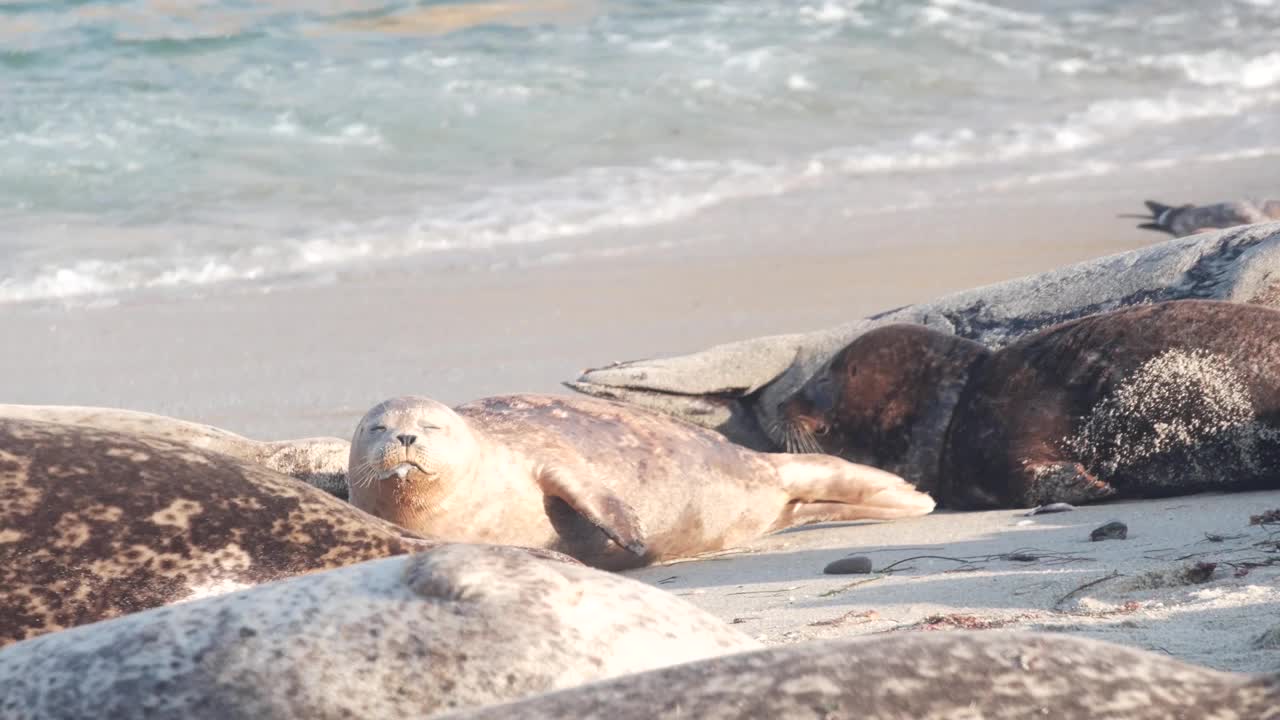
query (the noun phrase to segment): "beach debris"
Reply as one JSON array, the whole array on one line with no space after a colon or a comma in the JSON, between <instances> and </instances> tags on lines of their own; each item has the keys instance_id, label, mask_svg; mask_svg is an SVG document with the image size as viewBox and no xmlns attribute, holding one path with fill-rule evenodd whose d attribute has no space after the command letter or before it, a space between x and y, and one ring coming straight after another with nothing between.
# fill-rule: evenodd
<instances>
[{"instance_id":1,"label":"beach debris","mask_svg":"<svg viewBox=\"0 0 1280 720\"><path fill-rule=\"evenodd\" d=\"M1151 571L1135 577L1128 585L1128 590L1145 590L1203 584L1211 580L1218 566L1217 562L1208 562L1198 561L1193 563L1169 569Z\"/></svg>"},{"instance_id":2,"label":"beach debris","mask_svg":"<svg viewBox=\"0 0 1280 720\"><path fill-rule=\"evenodd\" d=\"M1076 509L1073 505L1063 502L1059 502L1035 507L1026 513L1025 516L1032 516L1044 514L1049 514L1073 511Z\"/></svg>"},{"instance_id":3,"label":"beach debris","mask_svg":"<svg viewBox=\"0 0 1280 720\"><path fill-rule=\"evenodd\" d=\"M1085 583L1077 587L1060 598L1054 604L1055 608L1059 606L1082 591L1105 582L1123 576L1119 571L1113 571L1112 573Z\"/></svg>"},{"instance_id":4,"label":"beach debris","mask_svg":"<svg viewBox=\"0 0 1280 720\"><path fill-rule=\"evenodd\" d=\"M885 575L880 575L869 578L857 580L837 588L820 593L817 597L829 597L840 594L858 586L884 579Z\"/></svg>"},{"instance_id":5,"label":"beach debris","mask_svg":"<svg viewBox=\"0 0 1280 720\"><path fill-rule=\"evenodd\" d=\"M1254 646L1259 649L1266 649L1271 650L1280 649L1280 625L1276 625L1260 635L1254 642Z\"/></svg>"},{"instance_id":6,"label":"beach debris","mask_svg":"<svg viewBox=\"0 0 1280 720\"><path fill-rule=\"evenodd\" d=\"M1257 515L1250 516L1250 525L1280 524L1280 509L1272 509Z\"/></svg>"},{"instance_id":7,"label":"beach debris","mask_svg":"<svg viewBox=\"0 0 1280 720\"><path fill-rule=\"evenodd\" d=\"M1001 628L1016 623L1040 618L1040 613L1024 613L1008 617L984 617L976 615L960 613L928 615L917 623L892 630L911 630L934 631L953 629L968 630L988 630Z\"/></svg>"},{"instance_id":8,"label":"beach debris","mask_svg":"<svg viewBox=\"0 0 1280 720\"><path fill-rule=\"evenodd\" d=\"M1119 521L1111 521L1093 530L1090 535L1091 541L1098 541L1112 539L1118 539L1122 540L1127 538L1127 525Z\"/></svg>"},{"instance_id":9,"label":"beach debris","mask_svg":"<svg viewBox=\"0 0 1280 720\"><path fill-rule=\"evenodd\" d=\"M839 626L857 620L859 624L872 621L879 618L879 613L874 610L864 610L862 611L849 611L837 617L824 620L815 621L807 624L812 627L827 626Z\"/></svg>"},{"instance_id":10,"label":"beach debris","mask_svg":"<svg viewBox=\"0 0 1280 720\"><path fill-rule=\"evenodd\" d=\"M869 574L872 570L872 561L869 557L863 556L851 556L828 563L823 570L824 574L831 574L835 575L844 574Z\"/></svg>"},{"instance_id":11,"label":"beach debris","mask_svg":"<svg viewBox=\"0 0 1280 720\"><path fill-rule=\"evenodd\" d=\"M1182 577L1186 584L1202 584L1209 581L1212 577L1217 567L1217 563L1203 562L1197 562L1183 570Z\"/></svg>"},{"instance_id":12,"label":"beach debris","mask_svg":"<svg viewBox=\"0 0 1280 720\"><path fill-rule=\"evenodd\" d=\"M730 624L741 624L753 620L759 619L759 616L745 616L741 617L735 617L731 619Z\"/></svg>"}]
</instances>

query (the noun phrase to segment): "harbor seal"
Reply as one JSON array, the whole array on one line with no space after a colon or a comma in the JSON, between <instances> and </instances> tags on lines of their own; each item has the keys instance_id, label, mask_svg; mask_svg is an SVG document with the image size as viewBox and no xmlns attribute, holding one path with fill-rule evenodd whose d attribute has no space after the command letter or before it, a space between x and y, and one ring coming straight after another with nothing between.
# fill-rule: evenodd
<instances>
[{"instance_id":1,"label":"harbor seal","mask_svg":"<svg viewBox=\"0 0 1280 720\"><path fill-rule=\"evenodd\" d=\"M512 700L596 680L762 647L759 643L671 594L638 581L572 564L539 559L511 548L452 545L406 557L388 558L295 578L213 598L156 609L36 638L0 650L0 716L10 720L46 720L50 718L193 719L415 718L459 708Z\"/></svg>"},{"instance_id":2,"label":"harbor seal","mask_svg":"<svg viewBox=\"0 0 1280 720\"><path fill-rule=\"evenodd\" d=\"M1149 200L1144 202L1151 214L1131 216L1147 221L1137 227L1167 233L1175 237L1181 237L1211 230L1280 220L1280 200L1248 200L1224 202L1198 206L1191 204L1173 206Z\"/></svg>"},{"instance_id":3,"label":"harbor seal","mask_svg":"<svg viewBox=\"0 0 1280 720\"><path fill-rule=\"evenodd\" d=\"M1056 634L983 631L975 632L919 633L807 643L736 654L637 674L515 702L443 715L439 720L550 720L562 718L621 720L696 718L703 720L825 720L829 719L890 720L959 718L1014 719L1042 717L1058 720L1149 720L1217 718L1280 718L1280 675L1250 675L1226 673L1192 665L1162 655L1105 642Z\"/></svg>"},{"instance_id":4,"label":"harbor seal","mask_svg":"<svg viewBox=\"0 0 1280 720\"><path fill-rule=\"evenodd\" d=\"M0 404L0 418L26 419L85 426L162 438L229 455L299 479L345 500L347 488L345 477L350 445L345 439L321 437L273 442L256 441L219 428L154 414L114 408L74 406Z\"/></svg>"},{"instance_id":5,"label":"harbor seal","mask_svg":"<svg viewBox=\"0 0 1280 720\"><path fill-rule=\"evenodd\" d=\"M171 603L309 572L405 553L438 544L391 525L297 480L228 456L147 435L135 435L82 426L0 418L0 607L0 645L49 632Z\"/></svg>"},{"instance_id":6,"label":"harbor seal","mask_svg":"<svg viewBox=\"0 0 1280 720\"><path fill-rule=\"evenodd\" d=\"M602 400L526 394L482 399L453 409L425 397L397 397L373 407L360 422L353 436L349 472L350 500L355 506L407 528L449 540L524 545L558 550L596 567L616 570L734 546L765 533L811 522L894 518L928 514L934 502L892 474L826 456L754 453L712 432L659 414Z\"/></svg>"},{"instance_id":7,"label":"harbor seal","mask_svg":"<svg viewBox=\"0 0 1280 720\"><path fill-rule=\"evenodd\" d=\"M898 308L822 331L749 339L682 356L632 361L585 371L567 386L579 392L654 409L718 431L735 442L762 451L777 451L786 448L785 427L776 410L816 373L828 365L832 356L860 335L882 325L910 322L998 348L1043 328L1088 315L1140 304L1181 299L1212 299L1280 306L1280 224L1265 224L1168 241L1052 271L948 295L932 302Z\"/></svg>"},{"instance_id":8,"label":"harbor seal","mask_svg":"<svg viewBox=\"0 0 1280 720\"><path fill-rule=\"evenodd\" d=\"M880 327L861 336L836 355L828 369L813 378L779 410L807 447L891 470L933 494L942 506L960 509L1031 506L1055 502L1082 503L1117 497L1147 497L1216 490L1280 487L1280 311L1253 305L1187 300L1122 309L1053 326L994 352L970 340L908 324Z\"/></svg>"}]
</instances>

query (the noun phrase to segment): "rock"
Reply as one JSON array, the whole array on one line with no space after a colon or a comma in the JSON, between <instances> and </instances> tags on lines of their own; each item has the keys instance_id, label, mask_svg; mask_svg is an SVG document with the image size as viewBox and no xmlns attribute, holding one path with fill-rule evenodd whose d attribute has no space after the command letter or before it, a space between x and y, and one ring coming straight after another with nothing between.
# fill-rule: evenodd
<instances>
[{"instance_id":1,"label":"rock","mask_svg":"<svg viewBox=\"0 0 1280 720\"><path fill-rule=\"evenodd\" d=\"M1111 521L1093 530L1090 535L1091 541L1098 541L1110 539L1120 539L1122 540L1127 538L1127 525L1118 521Z\"/></svg>"},{"instance_id":2,"label":"rock","mask_svg":"<svg viewBox=\"0 0 1280 720\"><path fill-rule=\"evenodd\" d=\"M866 574L872 572L872 562L870 558L865 556L851 556L829 563L824 569L824 574Z\"/></svg>"}]
</instances>

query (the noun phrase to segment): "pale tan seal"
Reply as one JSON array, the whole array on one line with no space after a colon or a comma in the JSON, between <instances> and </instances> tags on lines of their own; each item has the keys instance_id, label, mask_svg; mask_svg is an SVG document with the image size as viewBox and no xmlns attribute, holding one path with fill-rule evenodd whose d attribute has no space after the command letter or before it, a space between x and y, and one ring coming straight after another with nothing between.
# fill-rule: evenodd
<instances>
[{"instance_id":1,"label":"pale tan seal","mask_svg":"<svg viewBox=\"0 0 1280 720\"><path fill-rule=\"evenodd\" d=\"M160 415L124 409L84 406L32 405L0 404L0 417L34 420L84 426L161 438L229 455L299 479L337 496L345 499L347 488L345 476L349 446L347 441L338 438L320 437L271 442L258 441L215 427Z\"/></svg>"},{"instance_id":2,"label":"pale tan seal","mask_svg":"<svg viewBox=\"0 0 1280 720\"><path fill-rule=\"evenodd\" d=\"M1108 643L1060 635L999 632L951 632L819 642L773 648L685 664L547 694L526 700L444 715L439 720L557 720L568 717L577 720L757 720L1021 720L1032 717L1059 720L1259 720L1280 718L1280 675L1256 676L1225 673L1190 665L1162 655Z\"/></svg>"},{"instance_id":3,"label":"pale tan seal","mask_svg":"<svg viewBox=\"0 0 1280 720\"><path fill-rule=\"evenodd\" d=\"M661 414L604 400L526 394L488 398L453 409L424 397L398 397L377 405L360 421L353 438L348 476L352 504L407 528L449 540L515 544L556 549L597 567L618 569L730 547L769 532L806 523L908 517L931 512L934 502L895 475L828 456L757 453L732 443L716 433Z\"/></svg>"},{"instance_id":4,"label":"pale tan seal","mask_svg":"<svg viewBox=\"0 0 1280 720\"><path fill-rule=\"evenodd\" d=\"M65 718L259 720L310 720L318 718L423 718L448 710L505 701L640 671L759 648L760 644L671 594L634 580L572 564L538 559L512 548L453 545L411 556L372 561L47 635L0 650L0 717L10 720Z\"/></svg>"}]
</instances>

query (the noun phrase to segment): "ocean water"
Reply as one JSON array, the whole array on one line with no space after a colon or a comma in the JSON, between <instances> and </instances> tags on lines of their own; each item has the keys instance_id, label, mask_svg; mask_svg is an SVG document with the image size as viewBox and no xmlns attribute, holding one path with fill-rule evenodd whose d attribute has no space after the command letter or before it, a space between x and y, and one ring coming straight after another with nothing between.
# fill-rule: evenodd
<instances>
[{"instance_id":1,"label":"ocean water","mask_svg":"<svg viewBox=\"0 0 1280 720\"><path fill-rule=\"evenodd\" d=\"M143 290L189 292L225 283L275 283L386 263L421 263L454 251L493 255L584 237L607 249L612 231L676 223L729 201L848 186L868 211L895 206L925 207L950 193L992 191L1127 168L1280 154L1280 0L1004 0L511 0L504 2L233 0L0 0L0 303L98 298Z\"/></svg>"}]
</instances>

